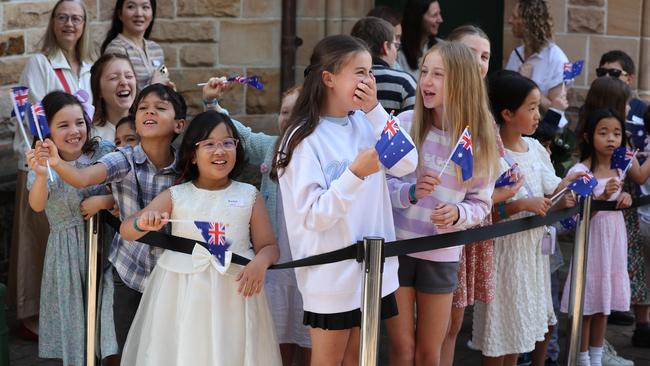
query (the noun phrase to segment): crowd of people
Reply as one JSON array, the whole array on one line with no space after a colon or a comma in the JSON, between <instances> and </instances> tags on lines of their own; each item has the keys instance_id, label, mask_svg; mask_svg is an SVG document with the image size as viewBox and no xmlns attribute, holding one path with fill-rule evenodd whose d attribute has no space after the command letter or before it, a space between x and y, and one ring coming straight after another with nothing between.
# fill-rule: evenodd
<instances>
[{"instance_id":1,"label":"crowd of people","mask_svg":"<svg viewBox=\"0 0 650 366\"><path fill-rule=\"evenodd\" d=\"M568 84L563 75L568 58L553 40L552 23L545 0L517 0L508 21L522 45L513 50L504 69L488 73L491 49L489 36L474 24L458 27L443 40L438 34L443 12L438 0L408 0L403 15L382 5L354 24L350 35L325 36L314 48L302 83L283 93L276 135L257 133L231 116L218 100L235 85L217 74L202 86L205 111L190 118L185 101L167 75L162 48L149 38L156 16L156 0L116 0L111 26L96 59L90 45L85 4L80 0L59 0L53 7L40 52L27 62L19 83L29 88L29 100L42 103L50 133L27 147L18 131L14 140L18 168L11 264L11 288L24 335L39 340L39 357L61 359L64 365L85 365L85 333L87 260L84 221L104 209L122 220L118 231L107 226L102 251L97 356L105 365L358 365L362 265L351 259L325 265L266 271L272 264L334 251L372 234L393 241L464 230L574 206L578 197L565 187L577 179L593 176L597 181L592 197L627 208L636 196L650 192L650 143L628 132L631 122L642 132L650 130L650 112L644 102L633 96L634 61L621 50L604 53L574 129L565 118ZM559 312L568 312L569 280L562 290L557 270L564 264L555 239L561 227L554 224L472 244L385 258L380 315L386 324L391 365L453 365L457 338L467 306L474 306L470 347L481 352L483 365L558 365L557 321ZM650 212L646 206L635 210L599 212L592 217L579 366L629 365L604 340L609 316L620 322L634 306L634 346L650 348L650 300L646 283L645 244L650 238ZM189 251L166 250L137 241L149 232L159 232L200 242ZM388 129L402 134L403 143L414 147L387 164L374 147ZM472 167L469 174L448 160L465 131L471 132ZM574 132L579 144L568 162L556 151L558 136ZM640 149L629 169L611 168L615 148ZM262 177L260 188L237 180L246 164L257 166ZM498 177L510 170L510 184L494 187ZM245 266L234 263L235 255L251 259Z\"/></svg>"}]
</instances>

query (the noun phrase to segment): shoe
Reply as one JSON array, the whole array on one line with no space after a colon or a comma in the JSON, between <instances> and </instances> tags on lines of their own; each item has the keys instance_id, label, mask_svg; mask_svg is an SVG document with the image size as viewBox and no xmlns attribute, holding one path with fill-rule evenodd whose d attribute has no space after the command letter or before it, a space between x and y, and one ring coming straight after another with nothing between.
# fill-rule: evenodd
<instances>
[{"instance_id":1,"label":"shoe","mask_svg":"<svg viewBox=\"0 0 650 366\"><path fill-rule=\"evenodd\" d=\"M626 326L633 325L635 320L634 316L629 312L612 311L608 318L608 324L619 325Z\"/></svg>"},{"instance_id":2,"label":"shoe","mask_svg":"<svg viewBox=\"0 0 650 366\"><path fill-rule=\"evenodd\" d=\"M520 354L517 360L517 366L528 366L532 365L532 358L531 353L523 353L525 354Z\"/></svg>"},{"instance_id":3,"label":"shoe","mask_svg":"<svg viewBox=\"0 0 650 366\"><path fill-rule=\"evenodd\" d=\"M37 342L38 340L38 334L35 333L30 330L21 323L21 324L14 328L12 332L14 336L23 340Z\"/></svg>"},{"instance_id":4,"label":"shoe","mask_svg":"<svg viewBox=\"0 0 650 366\"><path fill-rule=\"evenodd\" d=\"M475 351L480 351L480 349L478 348L473 344L471 339L467 341L467 344L466 344L469 349Z\"/></svg>"},{"instance_id":5,"label":"shoe","mask_svg":"<svg viewBox=\"0 0 650 366\"><path fill-rule=\"evenodd\" d=\"M626 359L618 355L609 342L606 339L604 342L603 349L602 366L634 366L634 362Z\"/></svg>"},{"instance_id":6,"label":"shoe","mask_svg":"<svg viewBox=\"0 0 650 366\"><path fill-rule=\"evenodd\" d=\"M631 340L634 347L645 348L650 348L650 329L647 325L641 327L637 326L634 332Z\"/></svg>"}]
</instances>

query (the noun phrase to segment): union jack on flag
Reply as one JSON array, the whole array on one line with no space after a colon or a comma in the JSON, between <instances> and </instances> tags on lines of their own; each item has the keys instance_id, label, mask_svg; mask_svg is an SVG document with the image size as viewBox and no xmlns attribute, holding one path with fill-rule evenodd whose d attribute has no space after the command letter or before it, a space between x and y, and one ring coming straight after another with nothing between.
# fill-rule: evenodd
<instances>
[{"instance_id":1,"label":"union jack on flag","mask_svg":"<svg viewBox=\"0 0 650 366\"><path fill-rule=\"evenodd\" d=\"M516 175L520 173L520 170L517 163L515 163L498 178L495 183L495 188L511 185L517 182L513 179Z\"/></svg>"},{"instance_id":2,"label":"union jack on flag","mask_svg":"<svg viewBox=\"0 0 650 366\"><path fill-rule=\"evenodd\" d=\"M24 121L26 112L30 108L29 97L29 88L22 86L12 87L10 91L11 97L15 107L12 112L12 116L15 116L15 110L18 110L19 116L16 116L22 121Z\"/></svg>"},{"instance_id":3,"label":"union jack on flag","mask_svg":"<svg viewBox=\"0 0 650 366\"><path fill-rule=\"evenodd\" d=\"M389 118L375 147L379 157L380 162L387 168L391 168L411 151L415 148L415 147L402 131L399 127L399 125L393 116L393 112L391 112Z\"/></svg>"},{"instance_id":4,"label":"union jack on flag","mask_svg":"<svg viewBox=\"0 0 650 366\"><path fill-rule=\"evenodd\" d=\"M254 76L246 77L241 75L237 75L237 76L228 77L227 80L229 82L236 82L236 83L249 85L259 90L263 90L263 85L261 81L259 80L259 76Z\"/></svg>"},{"instance_id":5,"label":"union jack on flag","mask_svg":"<svg viewBox=\"0 0 650 366\"><path fill-rule=\"evenodd\" d=\"M629 150L625 147L619 147L614 150L611 160L610 167L612 169L618 169L625 170L631 162L635 155L636 155L636 151L632 150Z\"/></svg>"},{"instance_id":6,"label":"union jack on flag","mask_svg":"<svg viewBox=\"0 0 650 366\"><path fill-rule=\"evenodd\" d=\"M573 63L565 63L564 66L564 78L563 76L564 81L568 81L573 80L578 76L581 74L584 64L584 60L578 60Z\"/></svg>"},{"instance_id":7,"label":"union jack on flag","mask_svg":"<svg viewBox=\"0 0 650 366\"><path fill-rule=\"evenodd\" d=\"M31 118L29 118L29 123L30 131L33 136L38 136L40 140L51 134L50 133L48 123L44 109L40 102L31 105Z\"/></svg>"},{"instance_id":8,"label":"union jack on flag","mask_svg":"<svg viewBox=\"0 0 650 366\"><path fill-rule=\"evenodd\" d=\"M450 158L453 162L460 166L463 180L467 180L471 178L473 174L473 153L472 146L471 135L467 126L463 131L459 139L456 147Z\"/></svg>"},{"instance_id":9,"label":"union jack on flag","mask_svg":"<svg viewBox=\"0 0 650 366\"><path fill-rule=\"evenodd\" d=\"M225 266L225 255L231 244L227 242L225 234L226 234L225 226L223 223L217 222L194 221L195 226L200 230L203 238L208 245L208 249L212 255L214 255L222 266Z\"/></svg>"},{"instance_id":10,"label":"union jack on flag","mask_svg":"<svg viewBox=\"0 0 650 366\"><path fill-rule=\"evenodd\" d=\"M583 176L578 178L574 181L568 185L568 188L573 191L580 196L585 197L591 193L598 183L597 179L589 172Z\"/></svg>"}]
</instances>

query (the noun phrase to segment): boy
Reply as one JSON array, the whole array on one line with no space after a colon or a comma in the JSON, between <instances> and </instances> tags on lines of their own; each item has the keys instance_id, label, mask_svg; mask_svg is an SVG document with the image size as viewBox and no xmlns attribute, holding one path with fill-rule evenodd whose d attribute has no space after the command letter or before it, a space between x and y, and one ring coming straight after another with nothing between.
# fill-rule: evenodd
<instances>
[{"instance_id":1,"label":"boy","mask_svg":"<svg viewBox=\"0 0 650 366\"><path fill-rule=\"evenodd\" d=\"M635 65L631 57L623 51L617 50L612 50L602 55L599 63L599 67L596 70L596 76L601 77L607 75L613 78L617 78L632 87L635 79ZM635 115L641 121L647 107L646 103L638 98L634 97L629 102L630 109L627 116L627 120L631 121Z\"/></svg>"},{"instance_id":2,"label":"boy","mask_svg":"<svg viewBox=\"0 0 650 366\"><path fill-rule=\"evenodd\" d=\"M351 35L364 41L370 49L373 60L372 71L376 79L378 102L388 111L394 110L396 115L404 111L413 109L415 101L416 82L410 74L393 69L389 66L395 64L400 43L396 38L393 26L385 20L375 17L366 17L359 20L352 28Z\"/></svg>"}]
</instances>

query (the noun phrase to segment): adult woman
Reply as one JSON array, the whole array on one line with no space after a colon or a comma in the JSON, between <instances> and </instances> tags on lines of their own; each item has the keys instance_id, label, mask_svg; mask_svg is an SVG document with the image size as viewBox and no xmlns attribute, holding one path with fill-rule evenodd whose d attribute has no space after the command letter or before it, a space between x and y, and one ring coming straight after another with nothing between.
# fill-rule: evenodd
<instances>
[{"instance_id":1,"label":"adult woman","mask_svg":"<svg viewBox=\"0 0 650 366\"><path fill-rule=\"evenodd\" d=\"M34 55L28 60L20 78L20 84L29 87L29 97L32 102L39 101L48 93L55 90L64 90L72 94L80 89L90 90L90 73L91 59L90 36L85 32L86 10L82 0L59 0L52 10L47 28L42 40L41 52ZM22 331L33 338L38 331L38 318L40 298L40 288L44 254L49 230L48 220L43 213L35 213L28 206L27 199L26 180L28 168L24 158L27 147L19 129L16 128L13 145L18 161L16 196L13 226L10 277L10 294L15 295L17 308L17 318L22 320L26 328ZM20 230L28 226L31 230Z\"/></svg>"},{"instance_id":2,"label":"adult woman","mask_svg":"<svg viewBox=\"0 0 650 366\"><path fill-rule=\"evenodd\" d=\"M438 0L409 0L405 6L402 21L402 32L401 43L402 47L398 54L398 62L402 70L408 72L417 80L419 75L419 66L422 55L431 47L439 41L437 37L439 27L443 20L440 7Z\"/></svg>"},{"instance_id":3,"label":"adult woman","mask_svg":"<svg viewBox=\"0 0 650 366\"><path fill-rule=\"evenodd\" d=\"M111 27L101 47L101 53L112 53L126 55L130 60L135 71L138 91L154 82L166 81L166 77L160 72L164 65L164 54L162 48L155 42L148 39L153 27L156 14L156 0L117 0L114 10Z\"/></svg>"}]
</instances>

